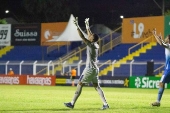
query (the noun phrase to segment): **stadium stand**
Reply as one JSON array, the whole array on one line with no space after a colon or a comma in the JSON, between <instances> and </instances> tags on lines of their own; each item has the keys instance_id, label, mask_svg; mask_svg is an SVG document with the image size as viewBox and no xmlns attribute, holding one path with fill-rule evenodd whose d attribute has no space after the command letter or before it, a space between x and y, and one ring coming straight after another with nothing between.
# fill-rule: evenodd
<instances>
[{"instance_id":1,"label":"stadium stand","mask_svg":"<svg viewBox=\"0 0 170 113\"><path fill-rule=\"evenodd\" d=\"M55 60L63 56L68 55L67 51L68 52L71 52L72 50L79 51L78 47L82 46L83 44L79 42L72 42L70 46L69 47L65 46L62 46L58 49L56 49L47 54L47 46L15 46L12 50L1 57L0 56L0 61L18 61L27 60L25 61L34 60ZM108 46L105 47L106 51L105 51L101 54L100 55L98 59L100 63L109 60L112 62L114 60L118 61L129 55L128 50L131 47L135 45L136 44L125 44L117 43L119 44L112 47L114 48L107 49ZM164 49L158 45L154 45L156 46L153 46L145 52L139 54L139 56L135 56L135 54L132 58L136 61L141 61L146 62L151 60L156 61L164 61ZM127 65L121 65L114 68L114 69L115 76L125 76L129 75L129 66ZM100 37L104 37L100 43L101 44L105 44L106 45L112 41L114 41L115 38L120 37L121 34L117 33L114 33L110 35L104 35L100 34ZM85 51L82 51L81 54L81 59L77 58L80 56L78 55L73 56L75 57L70 57L70 59L65 59L68 60L70 62L75 63L74 61L84 60L83 61L83 63L86 59L86 55ZM141 67L143 66L139 67L135 67L134 66L135 70L134 74L139 75L139 73L142 75L146 74L146 67ZM32 66L30 66L28 70L27 67L24 67L23 71L26 73L32 73ZM100 70L102 70L106 68L109 70L113 68L105 65L104 65L100 67ZM54 68L57 70L62 70L60 65L59 66ZM132 53L133 52L139 49L140 49L140 47L136 47L138 48L133 49ZM106 73L106 75L111 75L111 72L109 71ZM84 68L84 66L81 66L81 72ZM44 69L41 74L46 72ZM67 66L66 69L67 72L69 70ZM124 58L128 61L130 59L126 58ZM159 54L157 54L157 51L159 51ZM60 74L60 71L57 72ZM37 70L41 70L41 67L40 69ZM102 45L103 48L104 45ZM144 44L145 45L148 43ZM16 67L11 67L14 68Z\"/></svg>"},{"instance_id":2,"label":"stadium stand","mask_svg":"<svg viewBox=\"0 0 170 113\"><path fill-rule=\"evenodd\" d=\"M43 56L41 55L43 55L43 51L45 52L46 47L44 46L45 47L39 46L16 46L9 52L5 54L7 55L3 55L0 59L2 61L8 61L8 60L12 61L16 61L29 60L42 60Z\"/></svg>"},{"instance_id":3,"label":"stadium stand","mask_svg":"<svg viewBox=\"0 0 170 113\"><path fill-rule=\"evenodd\" d=\"M126 48L129 48L134 45L136 44L119 44L119 45L113 48L113 49L106 52L102 55L98 57L100 58L97 59L102 60L110 60L108 59L113 60L118 60L122 58L127 55L128 55L128 49Z\"/></svg>"},{"instance_id":4,"label":"stadium stand","mask_svg":"<svg viewBox=\"0 0 170 113\"><path fill-rule=\"evenodd\" d=\"M165 59L165 54L164 56L165 53L164 48L157 44L158 45L151 47L153 48L149 50L145 53L142 53L139 57L135 57L134 60L137 61L148 61L152 60L157 61L164 61ZM159 55L158 53L159 51Z\"/></svg>"},{"instance_id":5,"label":"stadium stand","mask_svg":"<svg viewBox=\"0 0 170 113\"><path fill-rule=\"evenodd\" d=\"M3 54L0 58L0 61L9 61L7 60L13 61L30 60L55 60L60 57L64 55L65 54L67 54L67 51L70 51L74 49L81 44L80 42L74 43L76 42L72 42L70 46L69 45L69 49L67 46L62 46L58 49L56 49L47 54L47 46L16 46L11 50L4 55Z\"/></svg>"}]
</instances>

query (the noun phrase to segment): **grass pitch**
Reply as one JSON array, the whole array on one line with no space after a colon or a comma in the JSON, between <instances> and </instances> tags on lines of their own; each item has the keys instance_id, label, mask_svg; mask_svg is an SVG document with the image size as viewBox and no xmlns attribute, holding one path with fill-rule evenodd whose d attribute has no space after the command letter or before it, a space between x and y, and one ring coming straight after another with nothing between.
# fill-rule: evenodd
<instances>
[{"instance_id":1,"label":"grass pitch","mask_svg":"<svg viewBox=\"0 0 170 113\"><path fill-rule=\"evenodd\" d=\"M165 90L164 93L162 100L161 107L151 107L150 103L156 100L157 96L158 89L142 89L120 88L110 88L102 87L110 107L110 109L104 110L100 110L101 106L102 108L102 103L100 98L98 94L94 89L93 87L84 87L82 93L79 98L73 110L65 107L63 103L71 101L73 96L76 89L76 87L66 86L33 86L5 85L0 85L0 113L83 113L96 113L94 112L103 113L169 113L170 111L170 90L168 89Z\"/></svg>"}]
</instances>

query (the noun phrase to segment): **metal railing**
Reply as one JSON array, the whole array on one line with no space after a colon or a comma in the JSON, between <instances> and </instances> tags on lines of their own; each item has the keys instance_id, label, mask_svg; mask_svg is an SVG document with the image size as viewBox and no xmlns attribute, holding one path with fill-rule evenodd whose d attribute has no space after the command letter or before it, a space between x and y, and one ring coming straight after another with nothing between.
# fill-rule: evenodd
<instances>
[{"instance_id":1,"label":"metal railing","mask_svg":"<svg viewBox=\"0 0 170 113\"><path fill-rule=\"evenodd\" d=\"M163 69L165 66L165 64L162 65L153 71L155 72L153 73L158 72L156 73L161 73Z\"/></svg>"},{"instance_id":2,"label":"metal railing","mask_svg":"<svg viewBox=\"0 0 170 113\"><path fill-rule=\"evenodd\" d=\"M153 38L155 37L151 36L142 41L133 46L128 49L128 54L130 55L131 54L131 50L134 49L134 48L139 46L140 45L142 47L145 45L143 44L150 40L152 41L150 42L153 42Z\"/></svg>"},{"instance_id":3,"label":"metal railing","mask_svg":"<svg viewBox=\"0 0 170 113\"><path fill-rule=\"evenodd\" d=\"M1 60L0 65L0 74L7 74L8 70L11 68L12 68L15 74L20 75L29 75L29 74L33 75L37 75L37 71L46 67L48 74L49 75L60 75L55 73L54 67L58 65L61 65L61 70L62 72L66 72L71 71L72 66L73 67L77 67L78 76L80 76L86 64L85 63L85 62L80 61L76 63L68 63L62 62L64 63L58 63L58 64L53 61L44 61L46 62L38 61L22 61L18 62L14 61L10 61L2 62ZM147 71L147 62L143 61L131 61L129 62L120 64L123 65L119 68L114 68L114 66L113 67L113 69L105 75L100 75L103 76L145 76L145 75ZM156 75L160 73L163 69L164 62L162 61L155 61L154 64L154 74ZM97 65L98 63L99 70L101 70L105 67L110 66L108 65L114 65L114 63L116 63L110 60L109 60L107 61L98 61ZM43 73L39 73L38 75L43 75ZM52 73L50 74L50 72L52 69Z\"/></svg>"},{"instance_id":4,"label":"metal railing","mask_svg":"<svg viewBox=\"0 0 170 113\"><path fill-rule=\"evenodd\" d=\"M47 52L45 53L49 54L51 51L58 50L59 51L61 49L59 48L65 45L69 46L70 44L70 42L54 42L56 43L52 42L54 43L48 47L47 48Z\"/></svg>"}]
</instances>

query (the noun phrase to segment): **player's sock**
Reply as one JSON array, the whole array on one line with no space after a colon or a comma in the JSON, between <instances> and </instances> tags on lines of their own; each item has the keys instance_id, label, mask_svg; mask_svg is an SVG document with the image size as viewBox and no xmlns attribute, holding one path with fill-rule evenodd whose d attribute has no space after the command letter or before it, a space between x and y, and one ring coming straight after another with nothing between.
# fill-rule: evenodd
<instances>
[{"instance_id":1,"label":"player's sock","mask_svg":"<svg viewBox=\"0 0 170 113\"><path fill-rule=\"evenodd\" d=\"M104 105L107 105L106 99L104 94L103 91L99 85L96 89L98 92Z\"/></svg>"},{"instance_id":2,"label":"player's sock","mask_svg":"<svg viewBox=\"0 0 170 113\"><path fill-rule=\"evenodd\" d=\"M71 102L72 105L74 105L79 96L80 96L82 89L83 86L78 84L77 85L77 89L74 96L72 101Z\"/></svg>"},{"instance_id":3,"label":"player's sock","mask_svg":"<svg viewBox=\"0 0 170 113\"><path fill-rule=\"evenodd\" d=\"M159 88L158 94L157 101L160 102L164 91L164 88Z\"/></svg>"}]
</instances>

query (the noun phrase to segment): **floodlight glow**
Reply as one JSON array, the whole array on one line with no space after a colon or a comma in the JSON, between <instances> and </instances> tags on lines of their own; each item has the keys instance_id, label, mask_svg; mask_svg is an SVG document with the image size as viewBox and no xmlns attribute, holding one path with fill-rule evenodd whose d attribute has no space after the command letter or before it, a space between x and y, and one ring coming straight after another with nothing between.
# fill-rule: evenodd
<instances>
[{"instance_id":1,"label":"floodlight glow","mask_svg":"<svg viewBox=\"0 0 170 113\"><path fill-rule=\"evenodd\" d=\"M9 13L9 10L6 10L5 13Z\"/></svg>"},{"instance_id":2,"label":"floodlight glow","mask_svg":"<svg viewBox=\"0 0 170 113\"><path fill-rule=\"evenodd\" d=\"M124 18L123 14L122 16L121 14L120 18Z\"/></svg>"}]
</instances>

